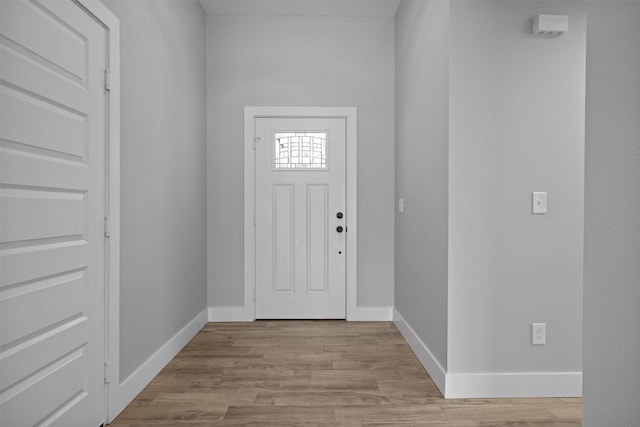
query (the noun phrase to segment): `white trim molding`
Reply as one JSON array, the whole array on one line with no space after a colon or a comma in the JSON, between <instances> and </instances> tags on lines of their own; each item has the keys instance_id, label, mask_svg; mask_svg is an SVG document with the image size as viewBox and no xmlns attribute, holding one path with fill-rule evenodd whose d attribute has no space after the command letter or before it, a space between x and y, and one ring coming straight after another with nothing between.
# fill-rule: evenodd
<instances>
[{"instance_id":1,"label":"white trim molding","mask_svg":"<svg viewBox=\"0 0 640 427\"><path fill-rule=\"evenodd\" d=\"M243 306L215 307L208 307L208 322L251 322L255 320L254 312L251 307Z\"/></svg>"},{"instance_id":2,"label":"white trim molding","mask_svg":"<svg viewBox=\"0 0 640 427\"><path fill-rule=\"evenodd\" d=\"M396 326L418 358L444 397L448 399L453 398L488 398L551 397L582 397L582 372L519 372L503 373L499 372L477 373L453 373L447 372L426 345L398 311L394 307L393 319Z\"/></svg>"},{"instance_id":3,"label":"white trim molding","mask_svg":"<svg viewBox=\"0 0 640 427\"><path fill-rule=\"evenodd\" d=\"M413 351L444 397L445 395L446 371L430 350L401 315L394 306L393 315L393 319L394 323Z\"/></svg>"},{"instance_id":4,"label":"white trim molding","mask_svg":"<svg viewBox=\"0 0 640 427\"><path fill-rule=\"evenodd\" d=\"M450 373L446 374L445 398L501 398L566 397L582 397L582 372L532 372L494 373Z\"/></svg>"},{"instance_id":5,"label":"white trim molding","mask_svg":"<svg viewBox=\"0 0 640 427\"><path fill-rule=\"evenodd\" d=\"M118 401L116 401L109 422L111 422L153 379L188 343L206 324L208 319L207 310L203 310L161 347L130 375L123 381L119 385Z\"/></svg>"},{"instance_id":6,"label":"white trim molding","mask_svg":"<svg viewBox=\"0 0 640 427\"><path fill-rule=\"evenodd\" d=\"M251 309L251 307L239 306L212 306L208 308L208 318L209 322L251 322L255 320L254 312ZM357 306L350 311L346 320L351 321L393 321L393 307L365 307Z\"/></svg>"},{"instance_id":7,"label":"white trim molding","mask_svg":"<svg viewBox=\"0 0 640 427\"><path fill-rule=\"evenodd\" d=\"M346 246L347 259L346 272L346 320L355 320L359 317L364 318L368 316L358 314L360 309L357 305L357 150L357 107L257 107L247 106L244 110L244 309L253 314L251 320L255 320L255 252L256 248L255 229L253 224L255 208L255 153L253 149L253 145L255 134L255 122L257 118L300 117L342 118L346 119L346 210L348 214L346 220L348 231Z\"/></svg>"},{"instance_id":8,"label":"white trim molding","mask_svg":"<svg viewBox=\"0 0 640 427\"><path fill-rule=\"evenodd\" d=\"M350 309L347 313L347 321L392 321L394 308L392 307L369 307L357 306Z\"/></svg>"},{"instance_id":9,"label":"white trim molding","mask_svg":"<svg viewBox=\"0 0 640 427\"><path fill-rule=\"evenodd\" d=\"M105 258L105 269L106 273L104 297L105 311L105 374L107 382L105 393L105 418L108 422L114 419L120 411L117 407L120 400L119 373L120 347L120 194L120 29L119 20L100 0L71 0L102 25L106 33L106 67L109 71L110 81L110 89L106 93L106 136L105 140L106 178L106 209L105 216L109 217L111 226L110 237L106 239Z\"/></svg>"}]
</instances>

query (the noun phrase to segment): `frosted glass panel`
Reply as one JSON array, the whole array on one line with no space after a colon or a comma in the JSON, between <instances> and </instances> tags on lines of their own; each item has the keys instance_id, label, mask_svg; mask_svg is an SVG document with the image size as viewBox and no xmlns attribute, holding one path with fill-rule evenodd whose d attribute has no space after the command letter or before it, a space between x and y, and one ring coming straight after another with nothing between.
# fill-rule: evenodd
<instances>
[{"instance_id":1,"label":"frosted glass panel","mask_svg":"<svg viewBox=\"0 0 640 427\"><path fill-rule=\"evenodd\" d=\"M276 132L274 135L274 169L327 169L327 132Z\"/></svg>"}]
</instances>

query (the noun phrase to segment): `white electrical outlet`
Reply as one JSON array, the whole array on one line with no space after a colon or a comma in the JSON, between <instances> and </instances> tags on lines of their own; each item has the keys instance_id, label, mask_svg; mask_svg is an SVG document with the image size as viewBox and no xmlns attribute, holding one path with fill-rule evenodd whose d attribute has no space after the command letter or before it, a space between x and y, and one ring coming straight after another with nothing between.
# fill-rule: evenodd
<instances>
[{"instance_id":1,"label":"white electrical outlet","mask_svg":"<svg viewBox=\"0 0 640 427\"><path fill-rule=\"evenodd\" d=\"M404 211L404 200L403 198L399 198L398 205L398 211L399 213L403 213Z\"/></svg>"},{"instance_id":2,"label":"white electrical outlet","mask_svg":"<svg viewBox=\"0 0 640 427\"><path fill-rule=\"evenodd\" d=\"M532 323L532 345L542 345L546 344L546 323Z\"/></svg>"}]
</instances>

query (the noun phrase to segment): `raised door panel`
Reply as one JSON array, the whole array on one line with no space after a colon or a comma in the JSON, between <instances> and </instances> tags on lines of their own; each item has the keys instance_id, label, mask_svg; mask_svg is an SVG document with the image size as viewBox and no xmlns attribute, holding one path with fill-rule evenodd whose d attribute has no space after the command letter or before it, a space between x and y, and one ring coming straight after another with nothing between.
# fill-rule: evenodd
<instances>
[{"instance_id":1,"label":"raised door panel","mask_svg":"<svg viewBox=\"0 0 640 427\"><path fill-rule=\"evenodd\" d=\"M306 251L307 253L307 264L306 268L307 272L306 288L308 293L327 293L329 289L328 277L329 273L328 250L329 250L328 217L328 185L314 185L306 185L306 195L307 205L306 209L307 219L306 223L307 227Z\"/></svg>"}]
</instances>

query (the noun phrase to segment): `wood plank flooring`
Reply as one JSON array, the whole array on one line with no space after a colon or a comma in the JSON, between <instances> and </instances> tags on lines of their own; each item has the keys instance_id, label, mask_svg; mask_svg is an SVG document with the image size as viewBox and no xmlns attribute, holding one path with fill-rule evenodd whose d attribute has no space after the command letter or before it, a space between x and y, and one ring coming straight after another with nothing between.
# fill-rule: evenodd
<instances>
[{"instance_id":1,"label":"wood plank flooring","mask_svg":"<svg viewBox=\"0 0 640 427\"><path fill-rule=\"evenodd\" d=\"M235 426L456 426L533 426L576 427L581 425L582 399L443 399L432 381L393 324L389 322L301 321L258 321L253 323L209 323L140 394L111 425L115 427L154 426L181 426L198 427L222 425Z\"/></svg>"}]
</instances>

